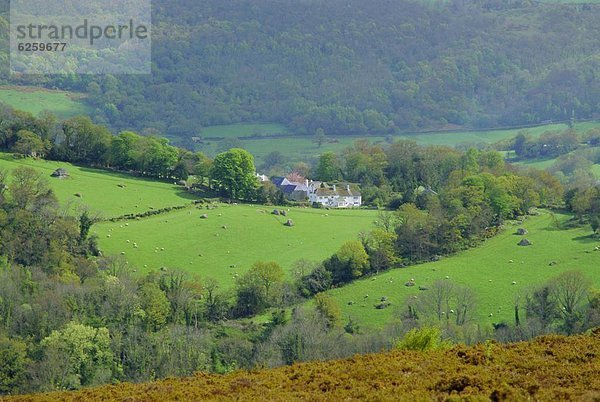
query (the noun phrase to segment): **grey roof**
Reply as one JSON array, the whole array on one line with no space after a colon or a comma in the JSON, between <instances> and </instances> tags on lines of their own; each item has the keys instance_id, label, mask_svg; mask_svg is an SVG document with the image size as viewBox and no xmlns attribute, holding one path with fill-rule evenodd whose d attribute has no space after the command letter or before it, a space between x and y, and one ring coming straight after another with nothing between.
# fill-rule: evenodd
<instances>
[{"instance_id":1,"label":"grey roof","mask_svg":"<svg viewBox=\"0 0 600 402\"><path fill-rule=\"evenodd\" d=\"M304 185L296 184L286 184L288 185L281 186L281 190L285 193L288 194L293 192L296 191L308 192L308 187Z\"/></svg>"},{"instance_id":2,"label":"grey roof","mask_svg":"<svg viewBox=\"0 0 600 402\"><path fill-rule=\"evenodd\" d=\"M290 184L291 184L287 178L283 177L276 177L272 178L273 185L274 184L279 187L280 186L284 186Z\"/></svg>"}]
</instances>

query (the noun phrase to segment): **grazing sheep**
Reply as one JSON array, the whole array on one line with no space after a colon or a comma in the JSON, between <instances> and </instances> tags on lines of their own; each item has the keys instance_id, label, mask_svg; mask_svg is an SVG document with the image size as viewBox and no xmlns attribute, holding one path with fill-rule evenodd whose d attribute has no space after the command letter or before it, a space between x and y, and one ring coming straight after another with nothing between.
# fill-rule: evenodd
<instances>
[{"instance_id":1,"label":"grazing sheep","mask_svg":"<svg viewBox=\"0 0 600 402\"><path fill-rule=\"evenodd\" d=\"M449 279L449 276L445 276L445 279Z\"/></svg>"},{"instance_id":2,"label":"grazing sheep","mask_svg":"<svg viewBox=\"0 0 600 402\"><path fill-rule=\"evenodd\" d=\"M514 281L513 280L512 285L516 285L517 283L518 282Z\"/></svg>"}]
</instances>

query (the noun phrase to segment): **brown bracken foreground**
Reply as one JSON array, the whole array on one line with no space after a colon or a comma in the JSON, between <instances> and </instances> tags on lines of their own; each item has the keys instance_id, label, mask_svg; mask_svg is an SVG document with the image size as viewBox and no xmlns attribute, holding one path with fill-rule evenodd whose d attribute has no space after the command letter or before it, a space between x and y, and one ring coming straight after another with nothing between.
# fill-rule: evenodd
<instances>
[{"instance_id":1,"label":"brown bracken foreground","mask_svg":"<svg viewBox=\"0 0 600 402\"><path fill-rule=\"evenodd\" d=\"M511 401L528 400L560 401L565 400L600 401L600 329L589 335L568 337L558 336L544 336L530 342L503 345L495 343L482 344L472 347L456 346L451 349L426 352L395 351L378 354L359 356L344 360L307 363L273 369L236 372L225 376L201 374L188 378L163 380L147 384L124 384L98 387L71 392L62 392L12 397L7 400L24 401L106 401L111 400L134 401L249 400L319 400L323 401L352 400L507 400Z\"/></svg>"}]
</instances>

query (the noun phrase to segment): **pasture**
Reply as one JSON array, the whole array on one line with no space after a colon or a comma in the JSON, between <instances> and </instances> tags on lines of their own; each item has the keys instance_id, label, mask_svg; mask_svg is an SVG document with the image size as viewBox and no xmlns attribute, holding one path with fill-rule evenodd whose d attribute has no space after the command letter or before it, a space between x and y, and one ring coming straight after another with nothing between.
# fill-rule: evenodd
<instances>
[{"instance_id":1,"label":"pasture","mask_svg":"<svg viewBox=\"0 0 600 402\"><path fill-rule=\"evenodd\" d=\"M373 277L369 277L328 292L339 304L344 322L350 317L364 327L382 327L394 319L398 319L408 297L424 295L427 291L419 291L419 286L429 287L436 280L448 280L472 288L478 297L475 321L484 324L503 322L514 323L514 303L520 296L520 306L524 307L524 295L527 290L548 280L565 271L579 270L592 280L596 288L600 288L600 252L594 249L600 245L600 239L590 237L591 231L588 225L575 229L556 228L550 213L543 210L539 216L529 217L522 225L530 232L525 237L532 242L532 246L524 247L516 245L522 237L515 234L517 227L509 224L503 232L478 247L438 261L393 270ZM388 308L379 310L374 307L382 297L387 297L392 304ZM413 278L417 286L409 287L404 285ZM564 215L556 215L557 219L563 222L568 218ZM525 313L521 311L522 318Z\"/></svg>"},{"instance_id":2,"label":"pasture","mask_svg":"<svg viewBox=\"0 0 600 402\"><path fill-rule=\"evenodd\" d=\"M406 139L415 141L421 145L443 145L452 147L462 144L492 144L502 140L513 138L521 129L488 130L482 131L453 131L403 134L391 137L379 136L328 136L328 141L320 147L313 141L313 136L290 136L289 131L279 138L257 138L249 139L244 137L252 135L252 130L247 130L245 135L234 135L245 131L235 131L234 126L215 126L204 129L201 135L205 137L225 137L225 140L210 140L196 146L196 149L213 156L230 146L241 147L253 154L259 167L264 160L265 156L274 151L278 151L291 161L308 161L327 151L339 152L351 145L359 138L364 138L375 144L382 143L391 140ZM567 128L567 124L549 124L540 126L532 127L526 129L532 137L536 137L548 131L559 131ZM577 129L582 132L591 128L600 126L600 122L585 122L576 124ZM278 125L237 125L241 127L264 126L269 127ZM272 133L282 133L281 129ZM205 133L215 133L213 136Z\"/></svg>"},{"instance_id":3,"label":"pasture","mask_svg":"<svg viewBox=\"0 0 600 402\"><path fill-rule=\"evenodd\" d=\"M280 124L272 123L267 123L245 124L239 123L241 124L222 125L210 126L203 128L199 134L202 137L217 137L230 138L245 137L259 135L266 135L287 134L288 130L286 127Z\"/></svg>"},{"instance_id":4,"label":"pasture","mask_svg":"<svg viewBox=\"0 0 600 402\"><path fill-rule=\"evenodd\" d=\"M274 207L251 205L214 204L214 209L190 207L185 209L137 220L106 222L95 225L91 230L99 236L99 245L104 254L117 255L123 253L126 260L140 272L163 268L183 270L207 278L215 278L223 288L228 288L233 285L235 276L244 274L255 261L275 261L285 269L288 278L292 278L292 267L294 262L301 259L320 261L331 255L346 241L356 239L359 232L370 230L377 215L377 210L326 210L307 208L291 208L287 217L270 214ZM295 226L289 227L283 225L288 218L294 220ZM207 219L200 219L203 214L207 214Z\"/></svg>"},{"instance_id":5,"label":"pasture","mask_svg":"<svg viewBox=\"0 0 600 402\"><path fill-rule=\"evenodd\" d=\"M48 111L54 114L60 119L64 119L78 115L86 115L90 113L91 109L82 102L83 95L57 90L50 90L41 88L13 86L0 86L0 101L16 109L28 112L37 115L43 111Z\"/></svg>"},{"instance_id":6,"label":"pasture","mask_svg":"<svg viewBox=\"0 0 600 402\"><path fill-rule=\"evenodd\" d=\"M63 207L76 212L85 207L94 215L106 218L119 216L131 213L139 213L152 209L158 209L171 206L189 204L195 197L176 185L149 179L137 178L129 175L98 169L75 166L68 163L40 160L28 158L22 159L14 158L12 154L0 153L0 169L9 171L21 166L28 166L33 168L46 178ZM58 168L65 168L69 174L69 178L59 179L49 176Z\"/></svg>"}]
</instances>

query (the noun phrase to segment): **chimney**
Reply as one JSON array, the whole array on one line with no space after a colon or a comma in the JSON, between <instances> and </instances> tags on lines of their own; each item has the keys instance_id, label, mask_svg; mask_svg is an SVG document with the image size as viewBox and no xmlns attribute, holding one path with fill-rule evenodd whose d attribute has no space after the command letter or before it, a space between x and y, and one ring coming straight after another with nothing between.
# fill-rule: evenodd
<instances>
[{"instance_id":1,"label":"chimney","mask_svg":"<svg viewBox=\"0 0 600 402\"><path fill-rule=\"evenodd\" d=\"M337 185L333 184L333 189L334 193L336 190L336 186Z\"/></svg>"},{"instance_id":2,"label":"chimney","mask_svg":"<svg viewBox=\"0 0 600 402\"><path fill-rule=\"evenodd\" d=\"M350 191L350 185L346 185L346 189L349 193Z\"/></svg>"},{"instance_id":3,"label":"chimney","mask_svg":"<svg viewBox=\"0 0 600 402\"><path fill-rule=\"evenodd\" d=\"M305 186L308 187L309 185L309 180L307 179L305 179Z\"/></svg>"}]
</instances>

